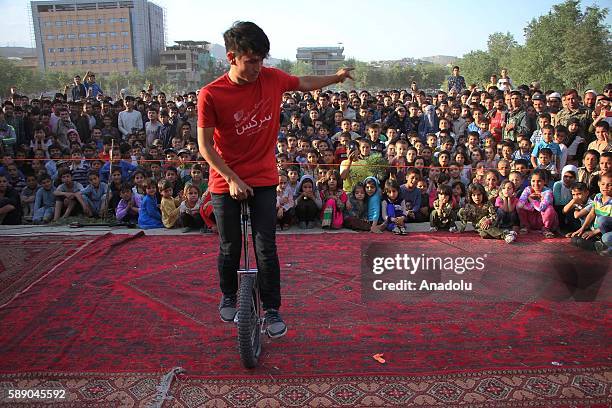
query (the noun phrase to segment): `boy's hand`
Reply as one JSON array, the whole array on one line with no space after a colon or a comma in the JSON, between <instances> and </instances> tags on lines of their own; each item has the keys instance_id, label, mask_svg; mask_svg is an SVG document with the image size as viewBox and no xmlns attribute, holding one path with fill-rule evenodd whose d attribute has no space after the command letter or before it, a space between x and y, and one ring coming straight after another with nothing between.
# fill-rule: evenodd
<instances>
[{"instance_id":1,"label":"boy's hand","mask_svg":"<svg viewBox=\"0 0 612 408\"><path fill-rule=\"evenodd\" d=\"M592 238L597 235L597 232L592 230L591 230L582 234L582 238L587 240Z\"/></svg>"},{"instance_id":2,"label":"boy's hand","mask_svg":"<svg viewBox=\"0 0 612 408\"><path fill-rule=\"evenodd\" d=\"M581 235L583 234L584 230L581 228L578 229L578 230L572 233L571 233L570 237L582 236Z\"/></svg>"}]
</instances>

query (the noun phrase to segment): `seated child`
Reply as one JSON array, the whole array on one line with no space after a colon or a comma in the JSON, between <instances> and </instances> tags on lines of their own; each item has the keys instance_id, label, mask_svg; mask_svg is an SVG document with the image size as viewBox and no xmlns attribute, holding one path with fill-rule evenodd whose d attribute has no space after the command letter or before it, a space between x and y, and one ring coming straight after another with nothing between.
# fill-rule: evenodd
<instances>
[{"instance_id":1,"label":"seated child","mask_svg":"<svg viewBox=\"0 0 612 408\"><path fill-rule=\"evenodd\" d=\"M573 165L567 165L563 167L561 174L563 178L553 184L554 207L559 220L559 227L562 232L574 231L580 226L574 224L571 229L569 225L572 221L576 221L572 214L563 212L563 209L566 204L571 201L572 197L571 187L577 179L577 168Z\"/></svg>"},{"instance_id":2,"label":"seated child","mask_svg":"<svg viewBox=\"0 0 612 408\"><path fill-rule=\"evenodd\" d=\"M572 196L571 200L563 207L562 211L566 219L567 225L567 229L571 231L564 236L571 237L573 232L580 228L584 222L590 210L590 206L592 205L592 200L589 196L589 191L587 185L581 182L574 182L570 188Z\"/></svg>"},{"instance_id":3,"label":"seated child","mask_svg":"<svg viewBox=\"0 0 612 408\"><path fill-rule=\"evenodd\" d=\"M53 218L54 215L56 198L54 194L53 186L51 177L45 173L40 176L39 180L41 187L37 190L35 200L32 220L34 224L46 223L50 222Z\"/></svg>"},{"instance_id":4,"label":"seated child","mask_svg":"<svg viewBox=\"0 0 612 408\"><path fill-rule=\"evenodd\" d=\"M189 232L199 230L202 232L208 232L207 228L205 228L205 223L200 213L200 209L205 198L200 193L199 185L193 184L186 184L184 190L184 199L179 206L180 218L180 222L184 228L184 232Z\"/></svg>"},{"instance_id":5,"label":"seated child","mask_svg":"<svg viewBox=\"0 0 612 408\"><path fill-rule=\"evenodd\" d=\"M123 183L123 184L120 190L120 195L121 199L117 205L116 216L117 221L129 223L137 223L138 221L141 202L139 196L134 194L129 183Z\"/></svg>"},{"instance_id":6,"label":"seated child","mask_svg":"<svg viewBox=\"0 0 612 408\"><path fill-rule=\"evenodd\" d=\"M348 198L350 203L350 205L345 206L344 221L344 227L358 231L369 231L371 226L367 219L367 204L365 200L366 194L364 185L362 182L358 182L354 187Z\"/></svg>"},{"instance_id":7,"label":"seated child","mask_svg":"<svg viewBox=\"0 0 612 408\"><path fill-rule=\"evenodd\" d=\"M324 187L320 193L322 205L322 227L325 228L338 229L342 228L343 222L343 212L345 207L347 206L348 198L342 187L342 180L339 173L335 170L329 170L326 174L324 183Z\"/></svg>"},{"instance_id":8,"label":"seated child","mask_svg":"<svg viewBox=\"0 0 612 408\"><path fill-rule=\"evenodd\" d=\"M306 173L300 180L296 191L295 204L295 213L300 229L310 229L314 228L316 224L315 221L318 218L322 205L320 194L315 189L315 183L313 177Z\"/></svg>"},{"instance_id":9,"label":"seated child","mask_svg":"<svg viewBox=\"0 0 612 408\"><path fill-rule=\"evenodd\" d=\"M212 203L212 195L208 189L202 194L202 204L200 207L200 215L206 225L207 229L214 233L217 233L217 229L213 206Z\"/></svg>"},{"instance_id":10,"label":"seated child","mask_svg":"<svg viewBox=\"0 0 612 408\"><path fill-rule=\"evenodd\" d=\"M386 220L379 224L381 217L381 199L382 195L378 179L375 177L371 176L364 179L364 187L366 195L367 209L367 218L371 225L370 228L370 232L377 233L382 233L386 227Z\"/></svg>"},{"instance_id":11,"label":"seated child","mask_svg":"<svg viewBox=\"0 0 612 408\"><path fill-rule=\"evenodd\" d=\"M451 185L452 193L452 197L453 207L457 210L465 206L466 200L466 185L460 181L456 181Z\"/></svg>"},{"instance_id":12,"label":"seated child","mask_svg":"<svg viewBox=\"0 0 612 408\"><path fill-rule=\"evenodd\" d=\"M395 179L388 179L385 183L385 187L382 204L381 203L382 217L386 224L386 229L397 235L406 235L407 233L405 226L407 207L406 202L400 193L400 185Z\"/></svg>"},{"instance_id":13,"label":"seated child","mask_svg":"<svg viewBox=\"0 0 612 408\"><path fill-rule=\"evenodd\" d=\"M499 187L500 177L497 171L492 169L487 171L485 175L485 184L484 186L487 193L487 199L490 203L494 204L499 194Z\"/></svg>"},{"instance_id":14,"label":"seated child","mask_svg":"<svg viewBox=\"0 0 612 408\"><path fill-rule=\"evenodd\" d=\"M276 202L277 220L281 230L289 228L294 212L294 208L293 189L288 185L289 183L288 176L282 172L279 175L279 183L277 187L277 198Z\"/></svg>"},{"instance_id":15,"label":"seated child","mask_svg":"<svg viewBox=\"0 0 612 408\"><path fill-rule=\"evenodd\" d=\"M609 254L609 248L612 241L610 234L612 231L612 171L608 170L607 172L601 175L598 184L601 193L596 194L590 207L589 212L582 226L572 234L572 243L582 248L590 250L596 249L603 254ZM601 236L601 241L597 238Z\"/></svg>"},{"instance_id":16,"label":"seated child","mask_svg":"<svg viewBox=\"0 0 612 408\"><path fill-rule=\"evenodd\" d=\"M106 195L108 192L108 187L106 183L101 182L97 171L90 172L88 177L89 185L81 191L83 199L89 208L89 213L94 217L104 217L106 213Z\"/></svg>"},{"instance_id":17,"label":"seated child","mask_svg":"<svg viewBox=\"0 0 612 408\"><path fill-rule=\"evenodd\" d=\"M62 182L56 189L54 193L56 198L54 218L56 222L60 217L65 218L71 215L76 210L81 210L90 217L91 213L80 192L84 188L81 184L72 180L72 175L69 169L63 168L58 173L58 177Z\"/></svg>"},{"instance_id":18,"label":"seated child","mask_svg":"<svg viewBox=\"0 0 612 408\"><path fill-rule=\"evenodd\" d=\"M417 218L425 219L429 219L429 192L428 194L429 187L427 181L422 177L417 183L417 188L421 194L421 203L419 211Z\"/></svg>"},{"instance_id":19,"label":"seated child","mask_svg":"<svg viewBox=\"0 0 612 408\"><path fill-rule=\"evenodd\" d=\"M544 169L548 171L550 175L548 183L548 187L552 187L553 182L559 179L558 171L556 165L552 160L553 154L551 150L547 148L544 148L539 151L538 159L539 163L536 169Z\"/></svg>"},{"instance_id":20,"label":"seated child","mask_svg":"<svg viewBox=\"0 0 612 408\"><path fill-rule=\"evenodd\" d=\"M180 212L179 206L181 201L179 197L173 197L173 185L169 180L163 179L158 182L158 188L162 197L160 207L162 217L162 221L165 227L169 229L175 227L179 218Z\"/></svg>"},{"instance_id":21,"label":"seated child","mask_svg":"<svg viewBox=\"0 0 612 408\"><path fill-rule=\"evenodd\" d=\"M34 174L28 174L26 177L26 186L22 190L20 195L22 207L23 215L31 217L33 215L36 193L39 187L37 179Z\"/></svg>"},{"instance_id":22,"label":"seated child","mask_svg":"<svg viewBox=\"0 0 612 408\"><path fill-rule=\"evenodd\" d=\"M453 206L453 202L452 198L453 194L452 188L445 184L439 186L437 193L438 197L433 203L433 208L430 217L430 231L446 230L452 232L456 232L456 214ZM457 183L462 183L458 181Z\"/></svg>"},{"instance_id":23,"label":"seated child","mask_svg":"<svg viewBox=\"0 0 612 408\"><path fill-rule=\"evenodd\" d=\"M138 218L138 224L140 228L144 229L163 228L162 217L157 202L157 185L155 181L149 178L145 184L145 188L146 194L141 205Z\"/></svg>"},{"instance_id":24,"label":"seated child","mask_svg":"<svg viewBox=\"0 0 612 408\"><path fill-rule=\"evenodd\" d=\"M502 183L500 192L498 196L495 200L495 205L497 213L496 226L504 230L511 229L515 232L519 230L519 226L520 224L516 208L518 201L515 192L515 186L513 182L509 180L507 180Z\"/></svg>"},{"instance_id":25,"label":"seated child","mask_svg":"<svg viewBox=\"0 0 612 408\"><path fill-rule=\"evenodd\" d=\"M552 190L546 187L547 171L543 169L535 169L531 177L530 186L526 187L521 195L517 204L517 210L520 222L521 229L521 233L527 233L530 229L539 230L543 228L543 233L546 238L555 238L555 232L558 228L558 218L553 206L554 200Z\"/></svg>"},{"instance_id":26,"label":"seated child","mask_svg":"<svg viewBox=\"0 0 612 408\"><path fill-rule=\"evenodd\" d=\"M465 207L459 210L458 215L461 224L460 231L463 232L470 221L476 230L482 238L504 239L508 244L516 240L516 232L512 231L504 231L495 226L497 215L494 206L487 199L487 195L483 186L479 184L472 184L468 189L468 202Z\"/></svg>"}]
</instances>

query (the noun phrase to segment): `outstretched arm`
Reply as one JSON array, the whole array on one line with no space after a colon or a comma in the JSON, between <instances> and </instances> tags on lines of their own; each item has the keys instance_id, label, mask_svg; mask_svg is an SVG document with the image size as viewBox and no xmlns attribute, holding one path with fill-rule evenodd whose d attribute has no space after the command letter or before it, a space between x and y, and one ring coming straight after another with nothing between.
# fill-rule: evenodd
<instances>
[{"instance_id":1,"label":"outstretched arm","mask_svg":"<svg viewBox=\"0 0 612 408\"><path fill-rule=\"evenodd\" d=\"M332 84L344 82L347 78L353 79L351 72L355 68L340 68L335 75L319 76L305 76L299 77L299 82L298 91L308 91L322 88Z\"/></svg>"}]
</instances>

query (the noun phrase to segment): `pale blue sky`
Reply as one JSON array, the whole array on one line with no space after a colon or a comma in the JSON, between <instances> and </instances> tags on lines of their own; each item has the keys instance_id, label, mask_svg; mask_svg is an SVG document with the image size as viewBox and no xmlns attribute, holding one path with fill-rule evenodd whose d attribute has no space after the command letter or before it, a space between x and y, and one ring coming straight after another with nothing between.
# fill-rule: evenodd
<instances>
[{"instance_id":1,"label":"pale blue sky","mask_svg":"<svg viewBox=\"0 0 612 408\"><path fill-rule=\"evenodd\" d=\"M500 2L486 0L381 0L377 1L359 0L340 1L328 0L293 1L289 0L233 0L229 1L158 0L154 2L166 8L168 41L181 40L204 40L223 45L222 34L235 20L250 20L260 25L271 39L271 57L295 60L296 48L300 46L333 46L340 42L344 44L346 56L364 60L398 59L404 57L420 57L434 55L461 55L472 50L485 48L488 35L494 31L511 32L520 43L524 42L523 29L532 18L548 13L553 5L562 2L550 0L515 0L506 7L500 7ZM3 23L0 27L0 46L31 46L26 0L0 0L0 7L3 12ZM610 8L612 0L587 0L582 2L582 7L595 4ZM610 25L612 21L610 14L606 22Z\"/></svg>"}]
</instances>

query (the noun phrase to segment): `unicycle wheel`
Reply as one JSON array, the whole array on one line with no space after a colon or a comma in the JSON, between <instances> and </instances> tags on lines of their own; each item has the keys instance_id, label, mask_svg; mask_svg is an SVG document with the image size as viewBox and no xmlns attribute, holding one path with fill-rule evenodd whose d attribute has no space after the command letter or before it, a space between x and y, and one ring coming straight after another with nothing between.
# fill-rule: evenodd
<instances>
[{"instance_id":1,"label":"unicycle wheel","mask_svg":"<svg viewBox=\"0 0 612 408\"><path fill-rule=\"evenodd\" d=\"M257 365L261 350L261 324L255 303L256 302L255 291L255 285L256 275L251 275L245 274L241 276L239 293L237 317L239 352L242 364L247 368L253 368Z\"/></svg>"}]
</instances>

